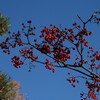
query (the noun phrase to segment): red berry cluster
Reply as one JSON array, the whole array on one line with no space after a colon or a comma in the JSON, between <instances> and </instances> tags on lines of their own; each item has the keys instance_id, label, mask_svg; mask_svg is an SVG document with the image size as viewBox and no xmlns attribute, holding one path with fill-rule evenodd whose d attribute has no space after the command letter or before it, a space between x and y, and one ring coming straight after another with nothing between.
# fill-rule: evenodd
<instances>
[{"instance_id":1,"label":"red berry cluster","mask_svg":"<svg viewBox=\"0 0 100 100\"><path fill-rule=\"evenodd\" d=\"M92 34L93 33L89 31L88 32L86 28L82 29L76 36L77 38L77 36L81 36L82 38L83 35L88 36Z\"/></svg>"},{"instance_id":2,"label":"red berry cluster","mask_svg":"<svg viewBox=\"0 0 100 100\"><path fill-rule=\"evenodd\" d=\"M98 99L98 94L100 91L100 83L97 82L100 82L100 80L99 80L95 78L93 80L95 81L91 83L91 82L86 81L86 86L87 86L89 90L87 95L88 96L82 99L83 100L85 100L83 99L87 100L87 98ZM80 96L82 97L86 95L86 93L81 93Z\"/></svg>"},{"instance_id":3,"label":"red berry cluster","mask_svg":"<svg viewBox=\"0 0 100 100\"><path fill-rule=\"evenodd\" d=\"M18 31L17 33L12 33L12 36L10 32L10 40L14 41L10 44L14 44L11 46L15 47L17 45L19 46L23 46L25 44L22 42L21 35L22 37L21 32Z\"/></svg>"},{"instance_id":4,"label":"red berry cluster","mask_svg":"<svg viewBox=\"0 0 100 100\"><path fill-rule=\"evenodd\" d=\"M74 77L69 77L71 78L65 79L70 83L72 83L70 84L74 87L76 87L75 82L78 83L80 82Z\"/></svg>"},{"instance_id":5,"label":"red berry cluster","mask_svg":"<svg viewBox=\"0 0 100 100\"><path fill-rule=\"evenodd\" d=\"M51 52L51 47L49 45L45 44L41 45L38 45L37 48L40 52L41 50L41 53L45 53L46 54Z\"/></svg>"},{"instance_id":6,"label":"red berry cluster","mask_svg":"<svg viewBox=\"0 0 100 100\"><path fill-rule=\"evenodd\" d=\"M66 79L69 83L72 83L70 84L74 87L76 87L75 83L79 83L80 82L76 79L77 78L73 76ZM68 75L70 75L72 74L68 72Z\"/></svg>"},{"instance_id":7,"label":"red berry cluster","mask_svg":"<svg viewBox=\"0 0 100 100\"><path fill-rule=\"evenodd\" d=\"M56 40L58 36L57 35L58 31L59 33L59 28L55 26L51 25L49 26L52 26L50 29L46 27L41 31L42 35L40 35L40 37L44 37L45 40L49 42L54 41Z\"/></svg>"},{"instance_id":8,"label":"red berry cluster","mask_svg":"<svg viewBox=\"0 0 100 100\"><path fill-rule=\"evenodd\" d=\"M86 52L88 53L87 56L88 57L90 58L91 64L90 63L91 67L88 68L91 68L93 67L93 69L98 67L99 68L96 63L96 62L100 60L100 53L97 51L93 50L93 48L91 47L89 47L90 50Z\"/></svg>"},{"instance_id":9,"label":"red berry cluster","mask_svg":"<svg viewBox=\"0 0 100 100\"><path fill-rule=\"evenodd\" d=\"M37 41L38 37L37 39L35 32L34 34L34 29L35 31L36 27L32 27L32 22L31 20L27 21L28 26L23 23L22 24L22 30L17 32L18 33L13 33L9 32L9 37L7 37L5 41L3 41L0 45L0 47L5 53L10 54L10 49L11 47L14 48L18 46L20 50L19 51L22 57L23 57L30 60L30 63L35 62L42 63L40 64L45 64L45 67L50 70L54 71L55 70L54 67L67 68L77 71L82 74L86 75L86 77L88 77L94 82L90 83L88 82L87 86L89 90L88 95L87 97L83 99L84 100L86 100L88 96L90 98L97 99L97 95L94 93L100 91L100 86L99 82L100 82L98 79L100 74L98 73L97 69L99 69L100 68L100 64L97 65L96 61L100 61L100 54L99 52L94 50L93 48L89 46L89 42L87 41L86 37L91 35L92 33L92 32L87 30L85 27L86 24L93 19L96 23L100 22L100 19L97 17L91 16L91 18L85 22L78 16L78 18L82 21L83 25L83 27L75 23L72 24L72 28L66 28L62 29L62 28L51 24L49 27L44 27L39 35L39 41ZM47 58L45 62L37 61L38 57L34 56L34 49L35 49L41 52L42 54L47 56L51 58L49 59L52 59L52 64ZM12 59L12 63L14 63L13 65L17 68L19 68L25 63L19 59L21 58L15 55ZM74 87L76 87L75 83L76 83L80 82L73 76L69 77L71 78L65 79ZM95 12L95 14L100 14L100 12ZM87 54L83 52L87 50ZM93 78L95 75L95 81ZM81 94L81 97L83 97L83 94ZM22 49L22 47L24 48L25 46L25 49ZM71 65L69 60L71 60ZM55 62L55 66L54 64Z\"/></svg>"},{"instance_id":10,"label":"red berry cluster","mask_svg":"<svg viewBox=\"0 0 100 100\"><path fill-rule=\"evenodd\" d=\"M66 59L71 59L70 55L69 57L70 51L71 50L65 51L65 49L58 48L57 50L54 49L55 54L54 52L54 58L55 58L59 61L63 61L64 62L68 60Z\"/></svg>"},{"instance_id":11,"label":"red berry cluster","mask_svg":"<svg viewBox=\"0 0 100 100\"><path fill-rule=\"evenodd\" d=\"M5 41L1 43L0 46L4 53L10 54L9 45L6 41Z\"/></svg>"},{"instance_id":12,"label":"red berry cluster","mask_svg":"<svg viewBox=\"0 0 100 100\"><path fill-rule=\"evenodd\" d=\"M13 64L16 68L20 68L22 66L19 66L24 64L24 62L20 60L20 57L16 56L15 55L12 59L12 63L15 63Z\"/></svg>"},{"instance_id":13,"label":"red berry cluster","mask_svg":"<svg viewBox=\"0 0 100 100\"><path fill-rule=\"evenodd\" d=\"M48 59L46 59L46 63L45 61L46 67L45 65L46 69L52 70L54 73L55 69L52 67L50 67L55 65L51 64L50 65L50 60Z\"/></svg>"},{"instance_id":14,"label":"red berry cluster","mask_svg":"<svg viewBox=\"0 0 100 100\"><path fill-rule=\"evenodd\" d=\"M31 25L32 21L30 20L26 22L29 24L27 25L26 26L23 22L22 25L23 28L22 29L23 34L27 37L29 35L35 35L35 33L33 31L37 28L35 27L31 27ZM25 32L27 29L28 32L27 33Z\"/></svg>"},{"instance_id":15,"label":"red berry cluster","mask_svg":"<svg viewBox=\"0 0 100 100\"><path fill-rule=\"evenodd\" d=\"M53 53L54 58L57 60L66 61L66 60L72 58L68 55L70 54L70 50L68 48L66 49L63 44L64 42L67 38L67 34L66 33L64 34L65 33L61 30L60 29L59 27L53 25L49 25L52 27L48 28L46 27L41 31L42 35L39 36L44 39L44 40L41 42L45 44L43 45L41 45L38 49L42 52L47 54L48 53ZM69 30L71 32L74 30ZM45 49L44 47L45 45ZM45 41L47 42L44 42Z\"/></svg>"},{"instance_id":16,"label":"red berry cluster","mask_svg":"<svg viewBox=\"0 0 100 100\"><path fill-rule=\"evenodd\" d=\"M32 60L30 61L33 62L37 59L38 59L38 57L34 56L32 49L34 48L30 47L29 49L22 49L18 51L20 52L22 57Z\"/></svg>"}]
</instances>

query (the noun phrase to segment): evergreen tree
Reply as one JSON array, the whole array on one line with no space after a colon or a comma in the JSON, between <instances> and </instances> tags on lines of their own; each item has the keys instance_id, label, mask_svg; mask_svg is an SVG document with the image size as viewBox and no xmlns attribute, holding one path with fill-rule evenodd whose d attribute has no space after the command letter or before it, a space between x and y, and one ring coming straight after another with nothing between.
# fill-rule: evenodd
<instances>
[{"instance_id":1,"label":"evergreen tree","mask_svg":"<svg viewBox=\"0 0 100 100\"><path fill-rule=\"evenodd\" d=\"M8 17L3 16L0 12L0 36L4 35L8 32L10 24Z\"/></svg>"},{"instance_id":2,"label":"evergreen tree","mask_svg":"<svg viewBox=\"0 0 100 100\"><path fill-rule=\"evenodd\" d=\"M24 94L22 94L18 93L21 88L19 82L12 80L11 79L9 76L4 73L0 72L0 100L26 100L23 98Z\"/></svg>"}]
</instances>

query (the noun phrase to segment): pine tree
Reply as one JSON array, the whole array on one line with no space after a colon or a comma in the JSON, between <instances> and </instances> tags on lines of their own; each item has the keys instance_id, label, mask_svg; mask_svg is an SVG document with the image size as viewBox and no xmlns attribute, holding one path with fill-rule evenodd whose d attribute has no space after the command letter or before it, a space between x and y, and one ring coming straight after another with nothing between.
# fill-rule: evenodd
<instances>
[{"instance_id":1,"label":"pine tree","mask_svg":"<svg viewBox=\"0 0 100 100\"><path fill-rule=\"evenodd\" d=\"M10 26L9 18L4 16L0 13L0 36L1 36L5 35L8 31Z\"/></svg>"},{"instance_id":2,"label":"pine tree","mask_svg":"<svg viewBox=\"0 0 100 100\"><path fill-rule=\"evenodd\" d=\"M12 78L8 77L5 73L0 72L0 100L26 100L23 98L24 94L22 94L18 93L21 88L19 82L12 80L10 79Z\"/></svg>"}]
</instances>

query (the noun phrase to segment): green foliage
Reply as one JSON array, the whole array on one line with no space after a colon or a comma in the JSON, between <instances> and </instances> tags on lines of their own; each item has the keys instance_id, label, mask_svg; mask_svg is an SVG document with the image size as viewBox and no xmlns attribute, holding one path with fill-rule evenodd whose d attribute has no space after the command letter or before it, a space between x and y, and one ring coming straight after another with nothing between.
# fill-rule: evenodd
<instances>
[{"instance_id":1,"label":"green foliage","mask_svg":"<svg viewBox=\"0 0 100 100\"><path fill-rule=\"evenodd\" d=\"M8 83L11 81L9 77L5 74L1 72L0 73L0 100L6 100L7 99L15 96L14 92L12 92L13 86Z\"/></svg>"},{"instance_id":2,"label":"green foliage","mask_svg":"<svg viewBox=\"0 0 100 100\"><path fill-rule=\"evenodd\" d=\"M5 74L0 71L0 100L25 100L23 96L25 95L23 94L18 93L21 88L20 87L19 83L17 81L11 80L12 79Z\"/></svg>"},{"instance_id":3,"label":"green foliage","mask_svg":"<svg viewBox=\"0 0 100 100\"><path fill-rule=\"evenodd\" d=\"M3 16L0 12L0 36L2 36L6 34L8 32L10 24L8 17Z\"/></svg>"}]
</instances>

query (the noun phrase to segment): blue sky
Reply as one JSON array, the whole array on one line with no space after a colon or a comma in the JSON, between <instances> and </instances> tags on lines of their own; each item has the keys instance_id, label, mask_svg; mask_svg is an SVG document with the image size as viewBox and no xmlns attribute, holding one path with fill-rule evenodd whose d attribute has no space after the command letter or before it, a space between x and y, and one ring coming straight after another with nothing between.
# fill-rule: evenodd
<instances>
[{"instance_id":1,"label":"blue sky","mask_svg":"<svg viewBox=\"0 0 100 100\"><path fill-rule=\"evenodd\" d=\"M21 24L22 22L26 22L28 20L32 20L33 22L33 26L49 25L50 24L58 25L58 27L61 23L63 27L70 27L73 22L80 22L77 17L77 14L79 14L84 20L88 18L94 11L100 11L100 0L1 0L0 5L0 12L9 17L11 24L11 28L9 29L13 32L15 32L21 29ZM66 82L67 75L68 69L56 69L55 73L53 73L50 71L45 69L43 65L37 64L36 63L36 67L31 70L33 71L29 73L28 70L28 65L23 66L23 68L19 69L14 68L11 63L10 60L10 59L12 55L8 56L4 54L0 51L1 58L0 61L1 62L0 66L0 70L1 70L6 73L10 76L15 80L19 81L22 87L23 88L21 92L26 94L27 100L73 100L80 100L79 93L83 90L85 90L85 88L81 80L77 88L72 88L68 82ZM100 48L100 46L98 42L96 41L100 41L99 36L100 38L100 33L99 35L100 30L100 26L93 25L89 24L88 28L92 30L98 34L95 34L89 39L92 40L91 43L95 48ZM4 36L0 41L5 38ZM18 53L16 52L15 52L16 54Z\"/></svg>"}]
</instances>

